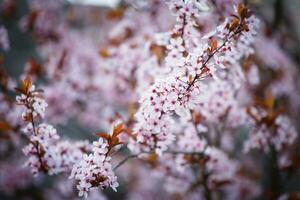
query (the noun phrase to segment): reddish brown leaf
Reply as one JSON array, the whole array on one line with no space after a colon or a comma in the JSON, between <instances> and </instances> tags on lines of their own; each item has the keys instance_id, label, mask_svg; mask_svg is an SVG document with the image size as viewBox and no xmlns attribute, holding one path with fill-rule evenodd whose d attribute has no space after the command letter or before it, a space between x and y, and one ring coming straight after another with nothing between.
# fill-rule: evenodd
<instances>
[{"instance_id":1,"label":"reddish brown leaf","mask_svg":"<svg viewBox=\"0 0 300 200\"><path fill-rule=\"evenodd\" d=\"M194 123L196 124L200 124L202 122L202 118L203 118L199 112L195 112L195 110L192 114L192 118Z\"/></svg>"},{"instance_id":2,"label":"reddish brown leaf","mask_svg":"<svg viewBox=\"0 0 300 200\"><path fill-rule=\"evenodd\" d=\"M246 18L249 18L251 16L251 12L249 10L244 4L240 3L241 4L238 4L237 8L238 14L242 20Z\"/></svg>"},{"instance_id":3,"label":"reddish brown leaf","mask_svg":"<svg viewBox=\"0 0 300 200\"><path fill-rule=\"evenodd\" d=\"M237 7L237 12L240 17L242 13L245 8L245 5L243 3L239 3Z\"/></svg>"},{"instance_id":4,"label":"reddish brown leaf","mask_svg":"<svg viewBox=\"0 0 300 200\"><path fill-rule=\"evenodd\" d=\"M265 103L265 104L268 109L272 109L274 107L275 99L271 91L268 91L266 96Z\"/></svg>"},{"instance_id":5,"label":"reddish brown leaf","mask_svg":"<svg viewBox=\"0 0 300 200\"><path fill-rule=\"evenodd\" d=\"M230 31L235 31L233 30L237 29L238 25L239 27L240 21L240 20L236 18L233 18L231 21L229 28Z\"/></svg>"},{"instance_id":6,"label":"reddish brown leaf","mask_svg":"<svg viewBox=\"0 0 300 200\"><path fill-rule=\"evenodd\" d=\"M212 39L210 42L210 51L211 53L217 49L218 45L218 43L216 39Z\"/></svg>"},{"instance_id":7,"label":"reddish brown leaf","mask_svg":"<svg viewBox=\"0 0 300 200\"><path fill-rule=\"evenodd\" d=\"M166 48L164 46L160 46L155 44L152 44L150 47L151 52L156 56L158 61L161 61L162 59L165 55Z\"/></svg>"},{"instance_id":8,"label":"reddish brown leaf","mask_svg":"<svg viewBox=\"0 0 300 200\"><path fill-rule=\"evenodd\" d=\"M190 83L192 82L193 78L194 77L190 74L188 78Z\"/></svg>"},{"instance_id":9,"label":"reddish brown leaf","mask_svg":"<svg viewBox=\"0 0 300 200\"><path fill-rule=\"evenodd\" d=\"M124 131L125 127L123 123L121 123L116 126L114 126L113 131L112 138L113 136L113 138L118 136L120 133Z\"/></svg>"},{"instance_id":10,"label":"reddish brown leaf","mask_svg":"<svg viewBox=\"0 0 300 200\"><path fill-rule=\"evenodd\" d=\"M25 78L25 79L21 81L21 88L19 88L22 93L27 94L28 94L29 90L30 89L32 85L32 81L31 77L29 77Z\"/></svg>"},{"instance_id":11,"label":"reddish brown leaf","mask_svg":"<svg viewBox=\"0 0 300 200\"><path fill-rule=\"evenodd\" d=\"M108 140L110 139L110 136L106 133L96 133L97 136L105 139Z\"/></svg>"},{"instance_id":12,"label":"reddish brown leaf","mask_svg":"<svg viewBox=\"0 0 300 200\"><path fill-rule=\"evenodd\" d=\"M106 17L108 18L106 19L112 20L121 19L123 16L124 12L124 8L120 7L120 8L113 9L108 12Z\"/></svg>"},{"instance_id":13,"label":"reddish brown leaf","mask_svg":"<svg viewBox=\"0 0 300 200\"><path fill-rule=\"evenodd\" d=\"M101 48L99 51L100 56L103 58L109 58L110 56L110 54L107 48Z\"/></svg>"},{"instance_id":14,"label":"reddish brown leaf","mask_svg":"<svg viewBox=\"0 0 300 200\"><path fill-rule=\"evenodd\" d=\"M10 124L4 121L0 121L0 130L3 131L7 131L12 130L12 128Z\"/></svg>"},{"instance_id":15,"label":"reddish brown leaf","mask_svg":"<svg viewBox=\"0 0 300 200\"><path fill-rule=\"evenodd\" d=\"M37 75L41 75L43 73L43 69L41 64L37 62L34 58L31 58L27 60L25 71L28 76Z\"/></svg>"}]
</instances>

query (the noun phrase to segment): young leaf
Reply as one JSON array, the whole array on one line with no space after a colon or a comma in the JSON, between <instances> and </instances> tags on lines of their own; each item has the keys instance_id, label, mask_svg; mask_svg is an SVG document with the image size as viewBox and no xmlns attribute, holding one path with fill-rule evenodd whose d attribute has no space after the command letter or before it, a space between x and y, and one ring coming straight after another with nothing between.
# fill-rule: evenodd
<instances>
[{"instance_id":1,"label":"young leaf","mask_svg":"<svg viewBox=\"0 0 300 200\"><path fill-rule=\"evenodd\" d=\"M118 136L120 133L124 131L125 127L123 123L122 123L118 124L118 125L113 127L113 132L112 136L113 138Z\"/></svg>"},{"instance_id":2,"label":"young leaf","mask_svg":"<svg viewBox=\"0 0 300 200\"><path fill-rule=\"evenodd\" d=\"M212 39L210 42L210 53L212 53L217 49L218 45L218 43L216 39Z\"/></svg>"},{"instance_id":3,"label":"young leaf","mask_svg":"<svg viewBox=\"0 0 300 200\"><path fill-rule=\"evenodd\" d=\"M111 139L110 138L110 136L106 133L96 133L97 136L107 140Z\"/></svg>"},{"instance_id":4,"label":"young leaf","mask_svg":"<svg viewBox=\"0 0 300 200\"><path fill-rule=\"evenodd\" d=\"M30 89L32 85L32 81L31 77L29 77L25 78L25 79L21 81L21 85L20 88L15 88L16 91L22 93L26 95L27 93L28 95L29 89Z\"/></svg>"}]
</instances>

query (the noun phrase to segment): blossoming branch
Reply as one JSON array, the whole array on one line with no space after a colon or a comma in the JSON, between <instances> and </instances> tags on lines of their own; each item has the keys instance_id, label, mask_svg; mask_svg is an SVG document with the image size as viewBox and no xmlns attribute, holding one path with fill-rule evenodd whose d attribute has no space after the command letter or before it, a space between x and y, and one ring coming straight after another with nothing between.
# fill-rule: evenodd
<instances>
[{"instance_id":1,"label":"blossoming branch","mask_svg":"<svg viewBox=\"0 0 300 200\"><path fill-rule=\"evenodd\" d=\"M238 0L122 0L116 8L107 8L79 5L59 0L46 1L36 0L26 0L27 10L22 11L22 3L14 0L4 0L0 6L0 39L0 195L8 198L55 199L128 199L132 200L149 199L208 199L286 199L299 197L298 193L286 187L298 182L299 169L299 127L296 123L300 113L299 74L296 61L285 46L291 44L288 29L278 27L279 8L274 9L274 24L259 8L260 1L249 1L245 4ZM24 60L14 54L17 45L24 45L16 40L13 27L17 27L31 38L39 59L30 56L24 63L23 72L15 77L10 76L13 56L15 61ZM17 11L25 12L21 18L15 17Z\"/></svg>"}]
</instances>

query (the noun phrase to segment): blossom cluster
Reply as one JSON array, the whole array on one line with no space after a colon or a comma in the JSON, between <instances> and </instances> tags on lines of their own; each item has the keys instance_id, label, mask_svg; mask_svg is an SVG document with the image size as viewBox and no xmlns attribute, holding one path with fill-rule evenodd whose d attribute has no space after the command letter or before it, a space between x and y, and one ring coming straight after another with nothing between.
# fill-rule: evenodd
<instances>
[{"instance_id":1,"label":"blossom cluster","mask_svg":"<svg viewBox=\"0 0 300 200\"><path fill-rule=\"evenodd\" d=\"M21 87L17 90L22 94L16 98L17 104L25 106L25 109L22 114L22 119L28 123L22 130L24 135L29 139L29 144L23 148L23 152L29 158L25 164L31 168L32 173L36 174L41 171L42 171L51 175L70 171L74 163L78 162L82 158L83 154L89 150L89 145L87 141L72 142L60 140L60 138L55 128L51 125L44 123L36 124L37 117L44 118L47 105L46 101L42 97L41 91L35 89L35 87L32 83L31 79L28 78L23 81Z\"/></svg>"},{"instance_id":2,"label":"blossom cluster","mask_svg":"<svg viewBox=\"0 0 300 200\"><path fill-rule=\"evenodd\" d=\"M270 146L274 147L277 151L281 151L284 146L293 144L297 137L297 133L294 127L290 121L288 117L278 114L274 116L270 116L269 113L265 112L266 111L255 109L257 108L253 108L248 112L251 112L251 116L254 117L254 123L258 123L258 125L254 126L250 132L250 136L249 140L245 144L245 151L247 152L252 149L261 149L265 151L269 151Z\"/></svg>"},{"instance_id":3,"label":"blossom cluster","mask_svg":"<svg viewBox=\"0 0 300 200\"><path fill-rule=\"evenodd\" d=\"M48 105L45 101L45 100L39 97L40 93L39 91L35 91L35 86L31 84L31 80L27 79L24 83L23 82L24 88L21 89L22 93L21 95L16 97L17 104L26 106L26 110L22 113L22 119L26 121L30 121L34 118L39 117L44 118L46 108Z\"/></svg>"},{"instance_id":4,"label":"blossom cluster","mask_svg":"<svg viewBox=\"0 0 300 200\"><path fill-rule=\"evenodd\" d=\"M103 189L110 187L116 191L116 187L118 187L117 177L115 175L112 169L112 165L110 161L111 157L107 155L109 145L104 139L100 138L97 142L93 142L93 153L88 155L85 154L82 160L74 165L71 174L70 178L74 178L79 181L77 188L79 191L79 196L83 196L87 197L88 191L95 187L99 187Z\"/></svg>"},{"instance_id":5,"label":"blossom cluster","mask_svg":"<svg viewBox=\"0 0 300 200\"><path fill-rule=\"evenodd\" d=\"M227 101L228 92L224 90L217 93L221 96L222 101L221 103L210 102L209 88L218 88L218 85L212 87L226 76L225 68L234 72L238 61L242 56L247 55L253 51L248 47L253 41L257 26L257 19L251 16L248 9L240 5L237 9L238 15L229 22L226 22L218 27L217 31L211 32L206 35L202 36L202 40L198 40L198 46L193 48L189 47L184 47L182 43L189 40L184 40L183 36L174 36L170 39L170 43L166 49L170 49L166 58L168 65L175 63L171 69L171 73L167 74L162 80L157 80L154 85L149 88L146 94L143 95L140 101L141 105L136 115L138 123L135 127L135 131L137 140L143 146L148 145L150 149L154 149L160 154L167 149L168 145L174 140L175 136L171 133L172 115L174 112L181 117L188 117L189 111L195 109L204 110L203 115L213 113L215 109L214 104L221 109L223 101ZM232 86L229 91L239 86L236 82L238 75L233 74ZM176 58L172 61L168 60L168 56L174 54L179 56L182 51L181 57ZM204 106L208 106L206 114ZM179 5L175 4L175 8L180 7ZM183 56L184 52L188 55ZM190 5L184 3L185 6ZM183 43L187 46L187 42Z\"/></svg>"},{"instance_id":6,"label":"blossom cluster","mask_svg":"<svg viewBox=\"0 0 300 200\"><path fill-rule=\"evenodd\" d=\"M30 122L27 126L23 128L23 132L28 138L30 142L23 150L24 154L29 157L25 164L31 168L32 173L36 174L41 171L42 171L51 175L66 172L71 172L70 178L74 178L79 181L78 185L79 195L87 197L88 192L91 187L97 187L106 188L111 187L115 190L118 185L117 178L112 170L112 166L110 162L111 158L108 154L111 147L106 139L101 138L96 142L93 143L92 149L87 141L72 142L61 140L55 128L48 124L42 123L36 126L35 124L37 116L38 117L44 118L45 112L45 108L47 104L41 96L41 91L37 91L29 78L23 81L21 87L16 91L22 92L21 96L17 96L17 104L26 106L26 108L22 115L23 120ZM93 152L90 154L85 154L91 151ZM113 132L112 136L116 136Z\"/></svg>"}]
</instances>

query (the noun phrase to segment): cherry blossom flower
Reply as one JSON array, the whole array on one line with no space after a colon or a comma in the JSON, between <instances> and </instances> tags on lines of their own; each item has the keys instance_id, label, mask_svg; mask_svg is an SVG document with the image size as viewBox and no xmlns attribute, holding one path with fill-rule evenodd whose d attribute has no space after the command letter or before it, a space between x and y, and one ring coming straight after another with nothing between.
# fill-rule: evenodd
<instances>
[{"instance_id":1,"label":"cherry blossom flower","mask_svg":"<svg viewBox=\"0 0 300 200\"><path fill-rule=\"evenodd\" d=\"M251 130L249 139L245 144L245 151L247 152L251 150L252 149L261 149L264 151L269 151L270 145L274 146L274 148L278 151L282 150L284 146L293 144L297 137L297 133L295 129L292 125L290 121L286 116L282 116L280 115L275 119L274 126L276 127L268 127L268 125L264 124L254 128Z\"/></svg>"}]
</instances>

